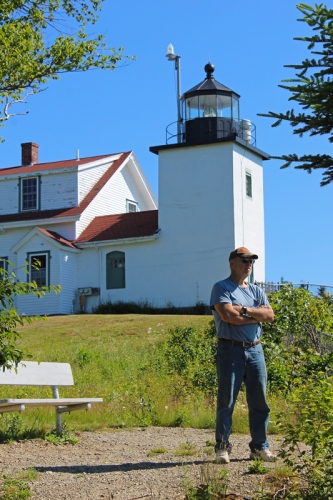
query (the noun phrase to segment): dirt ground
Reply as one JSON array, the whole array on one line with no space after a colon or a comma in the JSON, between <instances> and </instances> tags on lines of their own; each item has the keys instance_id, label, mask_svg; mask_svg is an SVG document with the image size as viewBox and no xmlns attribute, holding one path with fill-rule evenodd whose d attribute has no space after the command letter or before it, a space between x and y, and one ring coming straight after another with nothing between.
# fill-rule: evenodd
<instances>
[{"instance_id":1,"label":"dirt ground","mask_svg":"<svg viewBox=\"0 0 333 500\"><path fill-rule=\"evenodd\" d=\"M87 500L103 499L130 500L143 499L174 500L184 498L184 483L199 484L201 475L208 470L213 474L222 469L227 469L228 492L237 494L242 498L251 499L259 487L261 476L249 474L248 468L250 464L248 443L249 436L233 435L231 440L233 444L230 464L224 465L214 464L214 455L207 453L206 441L214 441L214 431L208 430L173 428L156 428L150 427L144 429L120 430L113 432L85 432L78 435L79 440L78 444L56 446L47 442L37 440L0 445L0 465L1 475L6 474L16 476L26 469L33 468L38 472L38 478L29 482L33 499L46 500L74 499ZM175 453L182 443L193 445L196 449L195 454L190 456L179 456ZM278 438L270 438L272 451L278 451ZM155 456L150 456L149 451L163 447L166 451ZM264 464L273 469L275 464Z\"/></svg>"}]
</instances>

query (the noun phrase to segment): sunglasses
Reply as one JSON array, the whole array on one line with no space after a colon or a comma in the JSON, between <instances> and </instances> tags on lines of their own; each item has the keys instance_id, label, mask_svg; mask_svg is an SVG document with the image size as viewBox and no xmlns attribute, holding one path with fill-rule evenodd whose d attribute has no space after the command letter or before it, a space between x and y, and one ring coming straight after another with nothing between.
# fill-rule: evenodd
<instances>
[{"instance_id":1,"label":"sunglasses","mask_svg":"<svg viewBox=\"0 0 333 500\"><path fill-rule=\"evenodd\" d=\"M240 259L243 261L241 262L248 264L248 263L253 264L255 263L255 259L245 258Z\"/></svg>"}]
</instances>

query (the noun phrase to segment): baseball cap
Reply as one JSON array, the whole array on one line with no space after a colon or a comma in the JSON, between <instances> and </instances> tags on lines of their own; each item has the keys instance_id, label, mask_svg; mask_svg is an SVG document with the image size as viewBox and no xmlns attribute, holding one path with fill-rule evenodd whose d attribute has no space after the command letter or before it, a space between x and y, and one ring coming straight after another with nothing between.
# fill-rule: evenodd
<instances>
[{"instance_id":1,"label":"baseball cap","mask_svg":"<svg viewBox=\"0 0 333 500\"><path fill-rule=\"evenodd\" d=\"M229 257L229 261L235 258L239 257L244 258L242 257L246 258L248 257L254 259L258 259L258 255L252 253L245 247L241 247L237 248L231 252Z\"/></svg>"}]
</instances>

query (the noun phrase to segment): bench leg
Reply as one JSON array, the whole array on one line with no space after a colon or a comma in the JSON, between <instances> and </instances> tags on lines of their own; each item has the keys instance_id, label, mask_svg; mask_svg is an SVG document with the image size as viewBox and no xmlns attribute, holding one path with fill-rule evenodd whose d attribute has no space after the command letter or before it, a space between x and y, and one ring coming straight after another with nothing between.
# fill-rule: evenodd
<instances>
[{"instance_id":1,"label":"bench leg","mask_svg":"<svg viewBox=\"0 0 333 500\"><path fill-rule=\"evenodd\" d=\"M56 434L59 436L63 435L62 434L62 417L61 413L58 413L57 408L56 406ZM53 396L55 399L59 399L59 393L57 385L52 387Z\"/></svg>"},{"instance_id":2,"label":"bench leg","mask_svg":"<svg viewBox=\"0 0 333 500\"><path fill-rule=\"evenodd\" d=\"M62 416L60 412L59 414L56 407L56 432L59 437L60 435L61 437L63 428L62 425Z\"/></svg>"}]
</instances>

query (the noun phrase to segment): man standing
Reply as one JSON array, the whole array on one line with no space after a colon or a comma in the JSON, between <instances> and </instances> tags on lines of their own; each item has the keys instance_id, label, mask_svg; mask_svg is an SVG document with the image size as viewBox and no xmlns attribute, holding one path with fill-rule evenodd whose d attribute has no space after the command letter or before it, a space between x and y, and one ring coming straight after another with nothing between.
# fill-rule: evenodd
<instances>
[{"instance_id":1,"label":"man standing","mask_svg":"<svg viewBox=\"0 0 333 500\"><path fill-rule=\"evenodd\" d=\"M266 434L269 418L270 409L266 401L266 394L267 374L263 350L260 341L262 330L262 322L273 322L274 314L262 289L246 281L258 256L252 253L246 247L240 247L230 253L229 261L231 274L229 278L217 282L212 289L210 305L214 316L218 339L217 360L218 387L216 425L216 462L229 463L229 454L232 448L229 440L232 422L232 414L241 385L244 380L248 405L251 440L250 445L250 458L260 457L266 461L275 461L276 457L270 452Z\"/></svg>"}]
</instances>

